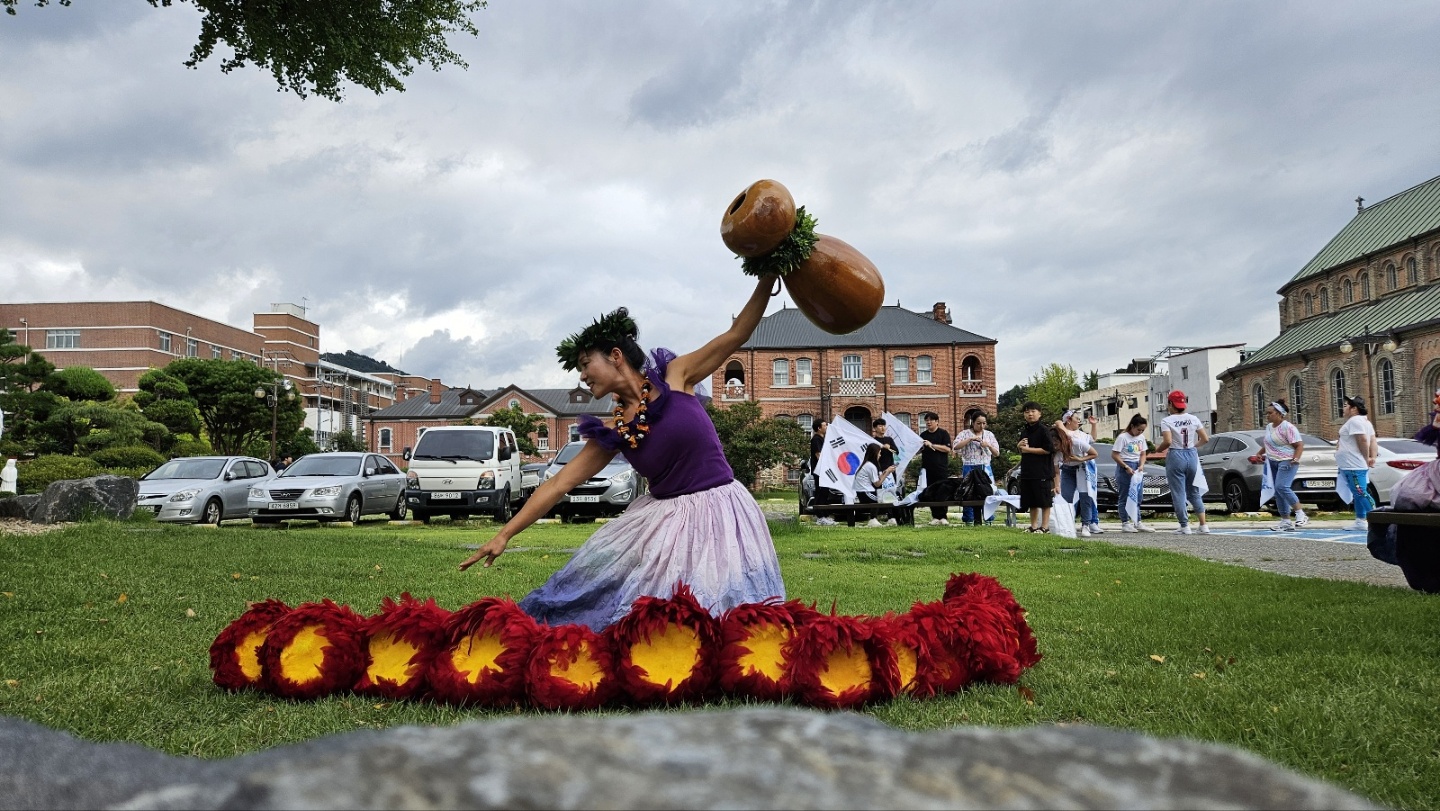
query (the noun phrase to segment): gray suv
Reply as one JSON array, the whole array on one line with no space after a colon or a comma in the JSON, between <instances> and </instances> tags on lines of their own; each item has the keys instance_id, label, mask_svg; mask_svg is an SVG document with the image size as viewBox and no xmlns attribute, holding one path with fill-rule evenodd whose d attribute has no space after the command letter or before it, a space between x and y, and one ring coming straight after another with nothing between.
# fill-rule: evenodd
<instances>
[{"instance_id":1,"label":"gray suv","mask_svg":"<svg viewBox=\"0 0 1440 811\"><path fill-rule=\"evenodd\" d=\"M1263 473L1260 454L1264 433L1261 429L1214 434L1199 450L1200 461L1209 489L1204 497L1206 501L1223 502L1229 512L1253 512L1259 510L1259 500ZM1301 504L1314 504L1322 508L1334 507L1343 503L1335 491L1337 472L1334 444L1317 436L1302 433L1303 450L1299 469L1292 487Z\"/></svg>"},{"instance_id":2,"label":"gray suv","mask_svg":"<svg viewBox=\"0 0 1440 811\"><path fill-rule=\"evenodd\" d=\"M619 515L636 499L648 492L648 482L630 464L621 453L617 453L602 470L564 495L551 511L564 522L590 521L597 517ZM574 459L584 447L585 439L568 443L559 452L544 473L545 480L558 474L563 466Z\"/></svg>"}]
</instances>

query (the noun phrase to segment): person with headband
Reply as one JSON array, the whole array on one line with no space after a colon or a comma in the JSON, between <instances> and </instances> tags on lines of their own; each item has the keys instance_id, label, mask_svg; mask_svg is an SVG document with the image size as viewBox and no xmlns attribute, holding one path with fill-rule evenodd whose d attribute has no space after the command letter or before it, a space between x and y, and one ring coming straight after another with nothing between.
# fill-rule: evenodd
<instances>
[{"instance_id":1,"label":"person with headband","mask_svg":"<svg viewBox=\"0 0 1440 811\"><path fill-rule=\"evenodd\" d=\"M1336 454L1337 469L1342 481L1340 491L1352 504L1356 520L1345 529L1368 532L1368 514L1373 507L1368 490L1368 470L1374 467L1378 454L1378 443L1375 430L1368 417L1368 410L1363 397L1344 397L1343 415L1346 419L1339 432Z\"/></svg>"},{"instance_id":2,"label":"person with headband","mask_svg":"<svg viewBox=\"0 0 1440 811\"><path fill-rule=\"evenodd\" d=\"M1189 524L1186 502L1195 510L1199 534L1209 534L1203 497L1203 473L1200 467L1198 448L1210 439L1207 432L1198 418L1186 412L1188 401L1183 391L1175 390L1168 395L1167 402L1168 415L1161 420L1162 440L1156 449L1156 453L1167 453L1164 467L1179 528L1174 531L1178 534L1192 534Z\"/></svg>"},{"instance_id":3,"label":"person with headband","mask_svg":"<svg viewBox=\"0 0 1440 811\"><path fill-rule=\"evenodd\" d=\"M1268 468L1275 491L1276 509L1280 519L1271 531L1294 531L1297 525L1305 522L1292 520L1292 512L1304 516L1298 509L1298 500L1292 488L1304 448L1301 436L1297 428L1287 420L1288 406L1282 397L1268 405L1266 411L1267 424L1262 442L1261 455Z\"/></svg>"},{"instance_id":4,"label":"person with headband","mask_svg":"<svg viewBox=\"0 0 1440 811\"><path fill-rule=\"evenodd\" d=\"M1098 421L1093 415L1089 416L1090 433L1080 430L1081 416L1079 410L1066 410L1057 426L1069 436L1069 452L1061 459L1060 476L1060 495L1065 501L1076 505L1076 521L1079 537L1089 537L1093 534L1100 534L1098 511L1090 486L1090 463L1098 457L1098 451L1094 448L1096 426Z\"/></svg>"},{"instance_id":5,"label":"person with headband","mask_svg":"<svg viewBox=\"0 0 1440 811\"><path fill-rule=\"evenodd\" d=\"M546 582L519 601L519 606L534 619L553 626L576 623L601 631L625 616L640 596L671 597L678 583L687 584L700 604L715 616L738 605L785 598L776 552L764 515L749 490L735 479L712 421L693 391L751 336L763 315L777 277L764 275L730 328L692 352L678 356L666 349L656 349L647 357L636 342L638 327L622 306L557 346L560 362L567 370L576 371L595 398L614 396L617 406L609 424L589 415L580 417L579 432L587 440L582 452L536 490L522 509L487 542L460 564L461 571L481 561L488 568L500 558L512 538L546 514L561 497L599 472L619 451L650 484L650 492L634 501L624 513L604 525Z\"/></svg>"}]
</instances>

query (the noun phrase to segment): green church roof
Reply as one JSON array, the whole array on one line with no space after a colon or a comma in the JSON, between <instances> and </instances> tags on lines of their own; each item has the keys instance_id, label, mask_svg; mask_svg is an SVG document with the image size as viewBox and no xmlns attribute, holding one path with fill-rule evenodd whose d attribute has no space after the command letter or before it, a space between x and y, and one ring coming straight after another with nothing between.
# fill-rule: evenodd
<instances>
[{"instance_id":1,"label":"green church roof","mask_svg":"<svg viewBox=\"0 0 1440 811\"><path fill-rule=\"evenodd\" d=\"M1286 286L1320 274L1371 254L1440 229L1440 176L1363 209L1313 258L1288 282Z\"/></svg>"}]
</instances>

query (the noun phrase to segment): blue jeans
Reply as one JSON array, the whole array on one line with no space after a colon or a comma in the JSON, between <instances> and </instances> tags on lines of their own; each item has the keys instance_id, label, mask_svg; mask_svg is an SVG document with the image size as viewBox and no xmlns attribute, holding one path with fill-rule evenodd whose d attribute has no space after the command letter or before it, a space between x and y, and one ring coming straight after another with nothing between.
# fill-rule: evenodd
<instances>
[{"instance_id":1,"label":"blue jeans","mask_svg":"<svg viewBox=\"0 0 1440 811\"><path fill-rule=\"evenodd\" d=\"M1061 496L1064 501L1078 504L1076 508L1077 524L1090 525L1098 523L1098 509L1088 490L1088 483L1083 465L1061 467ZM1077 503L1074 496L1079 489L1079 499Z\"/></svg>"},{"instance_id":2,"label":"blue jeans","mask_svg":"<svg viewBox=\"0 0 1440 811\"><path fill-rule=\"evenodd\" d=\"M1205 507L1198 486L1191 484L1199 469L1198 449L1179 449L1171 448L1166 456L1165 465L1168 484L1171 491L1172 503L1176 517L1181 527L1189 526L1186 510L1187 499L1197 515L1205 515Z\"/></svg>"},{"instance_id":3,"label":"blue jeans","mask_svg":"<svg viewBox=\"0 0 1440 811\"><path fill-rule=\"evenodd\" d=\"M1364 521L1373 507L1368 490L1368 469L1360 469L1358 470L1339 470L1340 474L1344 479L1354 498L1352 504L1356 518Z\"/></svg>"},{"instance_id":4,"label":"blue jeans","mask_svg":"<svg viewBox=\"0 0 1440 811\"><path fill-rule=\"evenodd\" d=\"M962 523L980 525L983 521L983 509L974 507L962 507ZM994 485L994 475L989 465L971 465L967 464L962 466L962 477L967 476L973 469L984 469Z\"/></svg>"},{"instance_id":5,"label":"blue jeans","mask_svg":"<svg viewBox=\"0 0 1440 811\"><path fill-rule=\"evenodd\" d=\"M1138 504L1136 514L1132 517L1127 513L1128 497L1133 478L1137 474L1132 474L1127 466L1123 464L1116 464L1115 478L1118 502L1117 509L1123 523L1135 523L1139 521Z\"/></svg>"},{"instance_id":6,"label":"blue jeans","mask_svg":"<svg viewBox=\"0 0 1440 811\"><path fill-rule=\"evenodd\" d=\"M1298 466L1295 462L1288 460L1283 461L1267 460L1275 492L1276 509L1282 519L1290 518L1295 508L1298 504L1298 499L1292 489L1292 485L1298 471Z\"/></svg>"}]
</instances>

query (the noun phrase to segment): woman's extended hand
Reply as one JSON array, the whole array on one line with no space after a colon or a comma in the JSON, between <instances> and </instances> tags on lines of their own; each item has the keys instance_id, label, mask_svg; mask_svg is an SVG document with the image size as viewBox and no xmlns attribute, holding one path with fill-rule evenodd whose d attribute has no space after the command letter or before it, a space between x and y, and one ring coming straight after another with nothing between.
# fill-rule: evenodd
<instances>
[{"instance_id":1,"label":"woman's extended hand","mask_svg":"<svg viewBox=\"0 0 1440 811\"><path fill-rule=\"evenodd\" d=\"M464 571L479 561L484 560L484 568L490 568L494 562L505 550L508 540L496 536L482 546L471 556L459 565L459 570Z\"/></svg>"}]
</instances>

